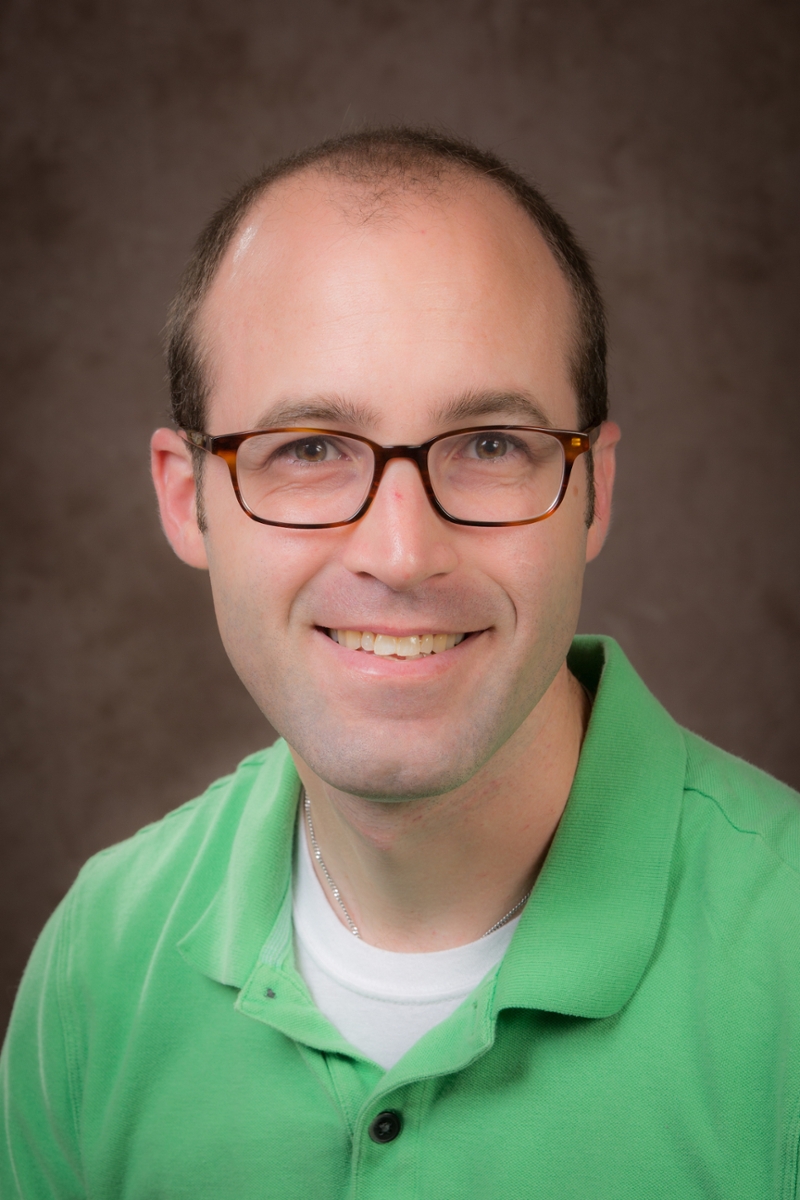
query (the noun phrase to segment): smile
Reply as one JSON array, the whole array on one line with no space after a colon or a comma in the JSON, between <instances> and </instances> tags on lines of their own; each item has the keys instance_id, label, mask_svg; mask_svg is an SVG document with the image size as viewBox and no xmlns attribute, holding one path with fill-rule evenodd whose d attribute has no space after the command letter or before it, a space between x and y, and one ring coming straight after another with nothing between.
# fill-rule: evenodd
<instances>
[{"instance_id":1,"label":"smile","mask_svg":"<svg viewBox=\"0 0 800 1200\"><path fill-rule=\"evenodd\" d=\"M467 634L463 633L435 634L429 633L407 636L394 636L364 631L328 629L328 635L341 646L354 651L359 650L385 657L414 658L422 655L437 654L451 649L463 641Z\"/></svg>"}]
</instances>

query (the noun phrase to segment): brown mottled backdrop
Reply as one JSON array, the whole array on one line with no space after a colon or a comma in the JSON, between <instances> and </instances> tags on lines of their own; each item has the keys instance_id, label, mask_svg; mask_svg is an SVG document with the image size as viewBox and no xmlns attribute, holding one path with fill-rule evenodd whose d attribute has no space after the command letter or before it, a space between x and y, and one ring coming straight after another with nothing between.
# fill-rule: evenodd
<instances>
[{"instance_id":1,"label":"brown mottled backdrop","mask_svg":"<svg viewBox=\"0 0 800 1200\"><path fill-rule=\"evenodd\" d=\"M191 241L219 197L265 159L363 122L400 119L444 125L499 151L536 178L571 219L595 258L611 307L613 410L625 429L615 527L602 559L590 569L583 627L616 635L655 693L687 726L800 786L798 387L798 15L794 0L171 0L7 0L3 10L2 338L5 640L1 867L3 922L0 1008L6 1009L35 935L87 856L182 802L273 735L237 681L218 643L206 580L174 560L160 533L147 472L147 437L166 412L160 339L166 306Z\"/></svg>"}]
</instances>

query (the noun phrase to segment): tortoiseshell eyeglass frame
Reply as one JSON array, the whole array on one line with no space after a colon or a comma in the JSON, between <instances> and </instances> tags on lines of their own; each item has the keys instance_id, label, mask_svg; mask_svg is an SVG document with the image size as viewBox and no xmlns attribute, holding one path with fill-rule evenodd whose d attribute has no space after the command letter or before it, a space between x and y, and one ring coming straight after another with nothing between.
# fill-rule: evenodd
<instances>
[{"instance_id":1,"label":"tortoiseshell eyeglass frame","mask_svg":"<svg viewBox=\"0 0 800 1200\"><path fill-rule=\"evenodd\" d=\"M579 456L591 450L599 435L601 423L583 431L561 430L548 427L493 424L469 427L443 433L422 444L382 446L363 436L344 431L311 427L276 427L214 436L195 430L181 429L189 445L220 457L227 464L235 494L243 511L256 522L285 528L314 529L336 528L354 523L366 513L376 494L386 466L393 458L411 459L418 467L426 494L434 510L445 520L460 525L480 527L508 527L532 524L550 517L560 506L567 490L573 465ZM358 510L348 519L334 522L309 524L274 521L258 516L249 508L240 491L236 463L238 449L245 440L268 433L295 433L301 435L335 435L363 443L372 450L374 457L373 479L365 499ZM440 503L432 487L428 469L428 455L431 447L441 440L463 433L521 431L542 433L553 437L561 443L564 453L564 469L559 493L547 511L535 517L511 521L482 521L466 520L452 516Z\"/></svg>"}]
</instances>

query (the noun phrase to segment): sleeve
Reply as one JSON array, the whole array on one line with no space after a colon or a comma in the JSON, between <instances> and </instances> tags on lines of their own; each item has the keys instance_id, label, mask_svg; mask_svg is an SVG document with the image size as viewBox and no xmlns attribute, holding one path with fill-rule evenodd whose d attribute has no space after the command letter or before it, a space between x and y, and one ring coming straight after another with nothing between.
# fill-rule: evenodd
<instances>
[{"instance_id":1,"label":"sleeve","mask_svg":"<svg viewBox=\"0 0 800 1200\"><path fill-rule=\"evenodd\" d=\"M0 1060L0 1094L2 1098L2 1131L0 1135L0 1196L5 1200L81 1200L85 1197L79 1153L77 1063L74 1030L67 1001L64 973L67 956L67 931L71 896L66 899L51 918L40 937L23 976Z\"/></svg>"}]
</instances>

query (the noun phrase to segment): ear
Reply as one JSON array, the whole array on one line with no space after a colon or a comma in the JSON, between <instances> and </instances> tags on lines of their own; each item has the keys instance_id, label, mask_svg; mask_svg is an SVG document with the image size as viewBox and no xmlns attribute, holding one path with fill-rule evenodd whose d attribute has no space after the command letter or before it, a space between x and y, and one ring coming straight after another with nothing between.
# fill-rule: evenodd
<instances>
[{"instance_id":1,"label":"ear","mask_svg":"<svg viewBox=\"0 0 800 1200\"><path fill-rule=\"evenodd\" d=\"M151 438L151 471L159 505L162 527L175 553L190 566L204 569L208 566L203 535L198 527L196 485L190 447L173 429L158 428Z\"/></svg>"},{"instance_id":2,"label":"ear","mask_svg":"<svg viewBox=\"0 0 800 1200\"><path fill-rule=\"evenodd\" d=\"M621 430L615 422L607 421L602 425L599 437L593 449L593 459L595 498L594 518L587 537L586 562L590 561L598 555L604 543L610 525L616 460L615 456L616 448L621 436Z\"/></svg>"}]
</instances>

